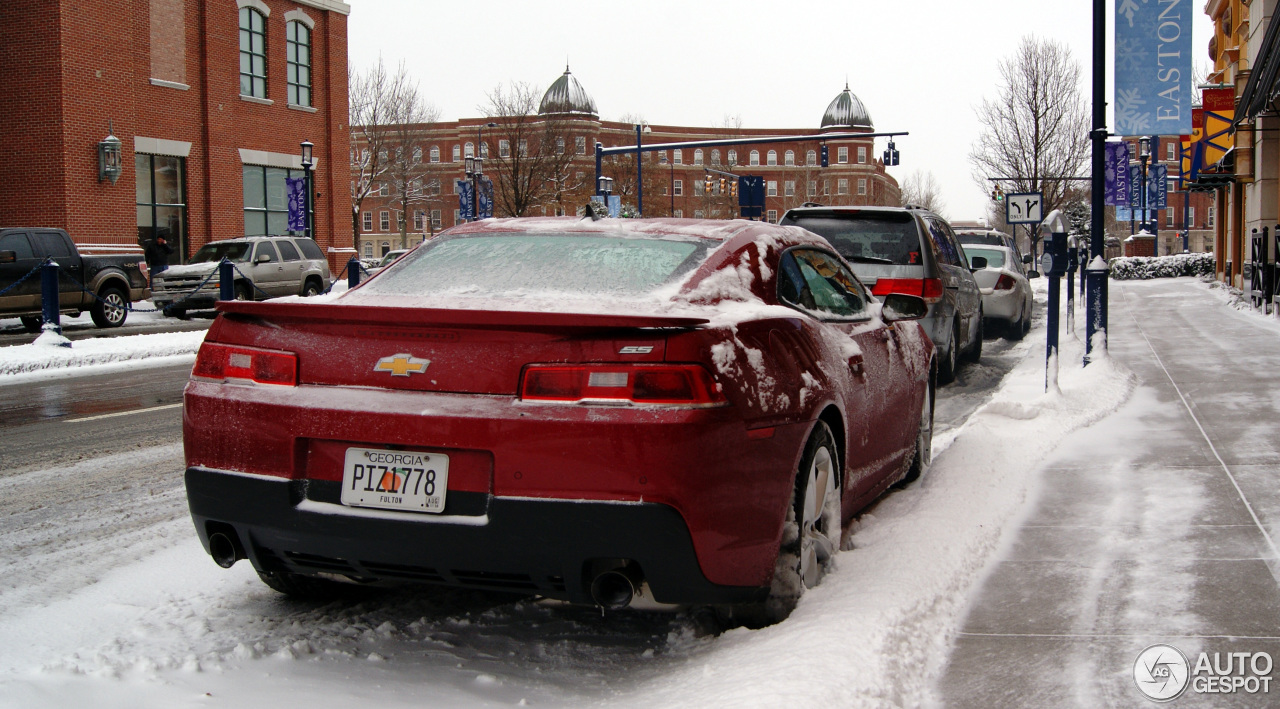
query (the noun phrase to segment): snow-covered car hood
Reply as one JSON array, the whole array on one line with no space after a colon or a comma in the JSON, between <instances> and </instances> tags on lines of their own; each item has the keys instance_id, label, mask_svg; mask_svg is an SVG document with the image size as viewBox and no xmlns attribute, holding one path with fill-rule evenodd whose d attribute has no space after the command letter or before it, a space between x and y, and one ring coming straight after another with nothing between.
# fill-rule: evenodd
<instances>
[{"instance_id":1,"label":"snow-covered car hood","mask_svg":"<svg viewBox=\"0 0 1280 709\"><path fill-rule=\"evenodd\" d=\"M164 271L155 275L161 278L173 276L206 275L214 271L218 265L216 262L203 262L197 263L171 266Z\"/></svg>"}]
</instances>

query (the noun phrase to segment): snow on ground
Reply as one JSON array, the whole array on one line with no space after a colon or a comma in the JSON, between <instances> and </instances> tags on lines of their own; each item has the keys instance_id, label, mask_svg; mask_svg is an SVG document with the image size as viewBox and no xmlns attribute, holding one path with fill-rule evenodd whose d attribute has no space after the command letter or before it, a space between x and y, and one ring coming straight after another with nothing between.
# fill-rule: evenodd
<instances>
[{"instance_id":1,"label":"snow on ground","mask_svg":"<svg viewBox=\"0 0 1280 709\"><path fill-rule=\"evenodd\" d=\"M171 456L178 467L149 493L164 513L115 534L113 520L137 512L125 502L100 504L102 519L79 522L63 556L48 553L58 536L46 530L0 529L8 574L21 574L23 566L41 571L0 589L0 707L175 707L308 705L316 709L371 703L379 707L532 706L912 706L926 700L973 587L1032 492L1037 466L1066 435L1114 411L1134 388L1133 376L1104 357L1081 369L1081 342L1064 333L1058 393L1045 394L1043 328L1037 327L1015 351L1023 355L997 391L949 436L922 481L886 497L860 517L825 582L804 597L789 621L761 630L735 629L717 637L700 635L689 615L596 611L474 593L372 593L325 604L290 601L262 586L246 562L226 571L216 567L199 546L181 503L180 461L172 447L137 454L128 461L97 460L99 468L151 464ZM31 481L51 474L33 469Z\"/></svg>"}]
</instances>

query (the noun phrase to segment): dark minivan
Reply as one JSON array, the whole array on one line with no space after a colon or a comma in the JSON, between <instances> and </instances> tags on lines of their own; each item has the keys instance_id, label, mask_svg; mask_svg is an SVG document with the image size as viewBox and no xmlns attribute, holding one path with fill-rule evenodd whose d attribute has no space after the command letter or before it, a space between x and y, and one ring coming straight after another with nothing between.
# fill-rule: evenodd
<instances>
[{"instance_id":1,"label":"dark minivan","mask_svg":"<svg viewBox=\"0 0 1280 709\"><path fill-rule=\"evenodd\" d=\"M780 224L798 226L825 237L852 266L859 279L879 297L892 293L901 293L923 298L928 304L928 314L920 321L939 351L939 382L954 380L960 356L975 362L980 358L983 338L981 296L963 249L947 221L929 210L911 207L872 207L806 206L789 210L782 217Z\"/></svg>"}]
</instances>

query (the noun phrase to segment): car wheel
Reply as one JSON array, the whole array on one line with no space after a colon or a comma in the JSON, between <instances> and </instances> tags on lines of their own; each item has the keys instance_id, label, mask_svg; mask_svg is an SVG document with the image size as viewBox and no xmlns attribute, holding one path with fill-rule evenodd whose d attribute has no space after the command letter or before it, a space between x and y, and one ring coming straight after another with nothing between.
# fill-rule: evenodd
<instances>
[{"instance_id":1,"label":"car wheel","mask_svg":"<svg viewBox=\"0 0 1280 709\"><path fill-rule=\"evenodd\" d=\"M95 325L101 328L112 328L122 326L127 318L129 301L128 297L120 288L112 286L106 288L100 292L90 308L90 314Z\"/></svg>"},{"instance_id":2,"label":"car wheel","mask_svg":"<svg viewBox=\"0 0 1280 709\"><path fill-rule=\"evenodd\" d=\"M305 297L312 297L320 294L322 290L320 283L314 279L308 279L303 287L302 296Z\"/></svg>"},{"instance_id":3,"label":"car wheel","mask_svg":"<svg viewBox=\"0 0 1280 709\"><path fill-rule=\"evenodd\" d=\"M1021 340L1029 328L1029 318L1026 312L1021 312L1018 320L1008 325L1006 329L1006 334L1009 340Z\"/></svg>"},{"instance_id":4,"label":"car wheel","mask_svg":"<svg viewBox=\"0 0 1280 709\"><path fill-rule=\"evenodd\" d=\"M20 320L23 327L26 332L33 333L40 332L43 324L43 318L40 316L21 316Z\"/></svg>"},{"instance_id":5,"label":"car wheel","mask_svg":"<svg viewBox=\"0 0 1280 709\"><path fill-rule=\"evenodd\" d=\"M1032 309L1028 306L1022 327L1022 335L1025 335L1031 329L1032 323Z\"/></svg>"},{"instance_id":6,"label":"car wheel","mask_svg":"<svg viewBox=\"0 0 1280 709\"><path fill-rule=\"evenodd\" d=\"M960 336L958 320L953 322L950 346L944 356L939 370L938 379L940 383L949 383L955 380L958 364L958 353Z\"/></svg>"},{"instance_id":7,"label":"car wheel","mask_svg":"<svg viewBox=\"0 0 1280 709\"><path fill-rule=\"evenodd\" d=\"M932 379L926 386L924 402L922 404L921 415L914 455L908 468L899 485L904 486L919 479L925 469L932 463L932 438L933 428L935 388Z\"/></svg>"},{"instance_id":8,"label":"car wheel","mask_svg":"<svg viewBox=\"0 0 1280 709\"><path fill-rule=\"evenodd\" d=\"M984 320L981 310L976 320L977 326L977 331L973 339L973 343L965 355L965 360L969 362L976 363L980 361L983 347L984 329Z\"/></svg>"},{"instance_id":9,"label":"car wheel","mask_svg":"<svg viewBox=\"0 0 1280 709\"><path fill-rule=\"evenodd\" d=\"M247 282L241 281L234 282L234 300L245 301L253 300L252 287Z\"/></svg>"}]
</instances>

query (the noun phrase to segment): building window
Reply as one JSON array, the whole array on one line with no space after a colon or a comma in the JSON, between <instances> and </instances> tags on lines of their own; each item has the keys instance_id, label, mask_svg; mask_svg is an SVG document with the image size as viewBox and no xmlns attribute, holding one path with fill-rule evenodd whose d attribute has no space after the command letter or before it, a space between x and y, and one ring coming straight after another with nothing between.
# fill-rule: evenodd
<instances>
[{"instance_id":1,"label":"building window","mask_svg":"<svg viewBox=\"0 0 1280 709\"><path fill-rule=\"evenodd\" d=\"M373 226L372 212L368 211L364 211L362 214L362 231L367 232L372 232Z\"/></svg>"},{"instance_id":2,"label":"building window","mask_svg":"<svg viewBox=\"0 0 1280 709\"><path fill-rule=\"evenodd\" d=\"M374 247L373 242L364 242L363 246L364 250L364 257L367 259L373 259L373 251Z\"/></svg>"},{"instance_id":3,"label":"building window","mask_svg":"<svg viewBox=\"0 0 1280 709\"><path fill-rule=\"evenodd\" d=\"M719 149L713 149L711 152L711 163L713 166L717 166L721 165L721 154Z\"/></svg>"},{"instance_id":4,"label":"building window","mask_svg":"<svg viewBox=\"0 0 1280 709\"><path fill-rule=\"evenodd\" d=\"M379 219L380 231L385 232L390 231L390 213L384 210L379 212Z\"/></svg>"},{"instance_id":5,"label":"building window","mask_svg":"<svg viewBox=\"0 0 1280 709\"><path fill-rule=\"evenodd\" d=\"M267 95L266 74L265 29L265 17L254 8L244 7L239 10L240 44L240 94L265 99Z\"/></svg>"},{"instance_id":6,"label":"building window","mask_svg":"<svg viewBox=\"0 0 1280 709\"><path fill-rule=\"evenodd\" d=\"M694 180L693 183L694 193L693 191L694 196L703 196L704 192L704 182L701 180Z\"/></svg>"},{"instance_id":7,"label":"building window","mask_svg":"<svg viewBox=\"0 0 1280 709\"><path fill-rule=\"evenodd\" d=\"M677 209L673 211L673 217L676 218L683 218L683 210L681 209Z\"/></svg>"},{"instance_id":8,"label":"building window","mask_svg":"<svg viewBox=\"0 0 1280 709\"><path fill-rule=\"evenodd\" d=\"M517 145L518 151L519 156L523 157L527 157L528 153L527 146L527 140L522 139L519 140Z\"/></svg>"},{"instance_id":9,"label":"building window","mask_svg":"<svg viewBox=\"0 0 1280 709\"><path fill-rule=\"evenodd\" d=\"M842 146L838 148L838 154L837 163L844 164L848 163L848 146Z\"/></svg>"},{"instance_id":10,"label":"building window","mask_svg":"<svg viewBox=\"0 0 1280 709\"><path fill-rule=\"evenodd\" d=\"M456 208L453 212L453 225L457 225L462 223L460 215L460 210Z\"/></svg>"},{"instance_id":11,"label":"building window","mask_svg":"<svg viewBox=\"0 0 1280 709\"><path fill-rule=\"evenodd\" d=\"M704 164L704 153L702 149L696 149L694 153L694 165L699 165L699 166Z\"/></svg>"},{"instance_id":12,"label":"building window","mask_svg":"<svg viewBox=\"0 0 1280 709\"><path fill-rule=\"evenodd\" d=\"M830 192L829 191L829 179L822 179L822 196L829 196Z\"/></svg>"},{"instance_id":13,"label":"building window","mask_svg":"<svg viewBox=\"0 0 1280 709\"><path fill-rule=\"evenodd\" d=\"M673 181L673 196L683 196L683 181L679 179Z\"/></svg>"},{"instance_id":14,"label":"building window","mask_svg":"<svg viewBox=\"0 0 1280 709\"><path fill-rule=\"evenodd\" d=\"M244 165L242 169L243 178L245 235L283 235L287 234L302 235L301 231L288 231L288 205L286 180L303 178L303 171L252 165Z\"/></svg>"},{"instance_id":15,"label":"building window","mask_svg":"<svg viewBox=\"0 0 1280 709\"><path fill-rule=\"evenodd\" d=\"M858 195L867 195L867 180L864 178L858 178Z\"/></svg>"},{"instance_id":16,"label":"building window","mask_svg":"<svg viewBox=\"0 0 1280 709\"><path fill-rule=\"evenodd\" d=\"M790 180L785 182L784 188L784 192L785 196L795 196L796 182Z\"/></svg>"},{"instance_id":17,"label":"building window","mask_svg":"<svg viewBox=\"0 0 1280 709\"><path fill-rule=\"evenodd\" d=\"M388 196L389 192L389 187L388 183L384 182L378 184L378 196Z\"/></svg>"},{"instance_id":18,"label":"building window","mask_svg":"<svg viewBox=\"0 0 1280 709\"><path fill-rule=\"evenodd\" d=\"M583 155L586 154L586 141L585 136L576 136L575 139L575 147L577 154Z\"/></svg>"},{"instance_id":19,"label":"building window","mask_svg":"<svg viewBox=\"0 0 1280 709\"><path fill-rule=\"evenodd\" d=\"M465 143L463 150L464 157L475 157L475 145L470 142Z\"/></svg>"},{"instance_id":20,"label":"building window","mask_svg":"<svg viewBox=\"0 0 1280 709\"><path fill-rule=\"evenodd\" d=\"M1166 161L1173 161L1176 159L1176 155L1175 150L1176 146L1174 142L1171 141L1166 143Z\"/></svg>"},{"instance_id":21,"label":"building window","mask_svg":"<svg viewBox=\"0 0 1280 709\"><path fill-rule=\"evenodd\" d=\"M505 139L500 139L499 144L499 157L504 158L510 157L510 142Z\"/></svg>"},{"instance_id":22,"label":"building window","mask_svg":"<svg viewBox=\"0 0 1280 709\"><path fill-rule=\"evenodd\" d=\"M865 164L867 161L867 150L865 146L858 146L857 152L858 164Z\"/></svg>"},{"instance_id":23,"label":"building window","mask_svg":"<svg viewBox=\"0 0 1280 709\"><path fill-rule=\"evenodd\" d=\"M440 151L438 146L432 145L429 151L429 159L431 163L440 163Z\"/></svg>"},{"instance_id":24,"label":"building window","mask_svg":"<svg viewBox=\"0 0 1280 709\"><path fill-rule=\"evenodd\" d=\"M749 154L749 166L760 166L760 156L759 151L755 150L751 150Z\"/></svg>"},{"instance_id":25,"label":"building window","mask_svg":"<svg viewBox=\"0 0 1280 709\"><path fill-rule=\"evenodd\" d=\"M414 214L414 231L422 231L424 228L424 212L421 210L416 210Z\"/></svg>"},{"instance_id":26,"label":"building window","mask_svg":"<svg viewBox=\"0 0 1280 709\"><path fill-rule=\"evenodd\" d=\"M778 219L778 214L777 210L772 210L767 210L767 221L771 223L777 223Z\"/></svg>"},{"instance_id":27,"label":"building window","mask_svg":"<svg viewBox=\"0 0 1280 709\"><path fill-rule=\"evenodd\" d=\"M673 150L673 160L674 164L679 165L683 164L682 150L678 149Z\"/></svg>"},{"instance_id":28,"label":"building window","mask_svg":"<svg viewBox=\"0 0 1280 709\"><path fill-rule=\"evenodd\" d=\"M452 162L459 162L461 159L461 149L459 145L454 145L452 148Z\"/></svg>"},{"instance_id":29,"label":"building window","mask_svg":"<svg viewBox=\"0 0 1280 709\"><path fill-rule=\"evenodd\" d=\"M812 180L808 181L807 194L809 196L817 196L817 180Z\"/></svg>"},{"instance_id":30,"label":"building window","mask_svg":"<svg viewBox=\"0 0 1280 709\"><path fill-rule=\"evenodd\" d=\"M297 21L287 22L287 41L286 45L287 61L288 104L308 107L312 106L311 57L311 30L304 23Z\"/></svg>"},{"instance_id":31,"label":"building window","mask_svg":"<svg viewBox=\"0 0 1280 709\"><path fill-rule=\"evenodd\" d=\"M1188 218L1186 227L1187 229L1194 228L1195 220L1195 207L1188 207Z\"/></svg>"},{"instance_id":32,"label":"building window","mask_svg":"<svg viewBox=\"0 0 1280 709\"><path fill-rule=\"evenodd\" d=\"M658 158L659 164L665 165L668 161L667 159L667 155L666 151L658 151Z\"/></svg>"},{"instance_id":33,"label":"building window","mask_svg":"<svg viewBox=\"0 0 1280 709\"><path fill-rule=\"evenodd\" d=\"M767 165L772 166L777 166L777 152L773 150L769 150L766 157Z\"/></svg>"},{"instance_id":34,"label":"building window","mask_svg":"<svg viewBox=\"0 0 1280 709\"><path fill-rule=\"evenodd\" d=\"M736 150L729 150L727 154L728 158L728 163L731 167L737 164L737 154Z\"/></svg>"},{"instance_id":35,"label":"building window","mask_svg":"<svg viewBox=\"0 0 1280 709\"><path fill-rule=\"evenodd\" d=\"M789 166L795 166L795 152L792 150L787 150L784 154L784 165Z\"/></svg>"},{"instance_id":36,"label":"building window","mask_svg":"<svg viewBox=\"0 0 1280 709\"><path fill-rule=\"evenodd\" d=\"M1215 214L1216 208L1213 206L1209 206L1207 210L1207 227L1211 227L1215 226Z\"/></svg>"},{"instance_id":37,"label":"building window","mask_svg":"<svg viewBox=\"0 0 1280 709\"><path fill-rule=\"evenodd\" d=\"M433 209L430 213L431 226L432 230L440 230L442 227L442 214L440 209Z\"/></svg>"},{"instance_id":38,"label":"building window","mask_svg":"<svg viewBox=\"0 0 1280 709\"><path fill-rule=\"evenodd\" d=\"M556 148L556 153L562 155L565 153L566 145L565 138L562 136L557 136L555 144Z\"/></svg>"},{"instance_id":39,"label":"building window","mask_svg":"<svg viewBox=\"0 0 1280 709\"><path fill-rule=\"evenodd\" d=\"M704 217L704 212L701 210L695 210L693 215L695 219L703 219Z\"/></svg>"},{"instance_id":40,"label":"building window","mask_svg":"<svg viewBox=\"0 0 1280 709\"><path fill-rule=\"evenodd\" d=\"M767 196L778 196L778 185L777 181L767 181Z\"/></svg>"},{"instance_id":41,"label":"building window","mask_svg":"<svg viewBox=\"0 0 1280 709\"><path fill-rule=\"evenodd\" d=\"M137 229L139 241L145 243L162 235L173 250L168 259L169 263L179 263L185 260L187 241L186 224L185 173L185 159L180 157L140 154L135 155Z\"/></svg>"},{"instance_id":42,"label":"building window","mask_svg":"<svg viewBox=\"0 0 1280 709\"><path fill-rule=\"evenodd\" d=\"M849 183L848 179L840 178L837 182L837 195L847 195L849 192Z\"/></svg>"},{"instance_id":43,"label":"building window","mask_svg":"<svg viewBox=\"0 0 1280 709\"><path fill-rule=\"evenodd\" d=\"M380 244L380 256L385 257L390 251L390 242L386 241L382 241Z\"/></svg>"},{"instance_id":44,"label":"building window","mask_svg":"<svg viewBox=\"0 0 1280 709\"><path fill-rule=\"evenodd\" d=\"M817 152L813 150L809 150L806 154L806 164L812 166L817 165Z\"/></svg>"}]
</instances>

